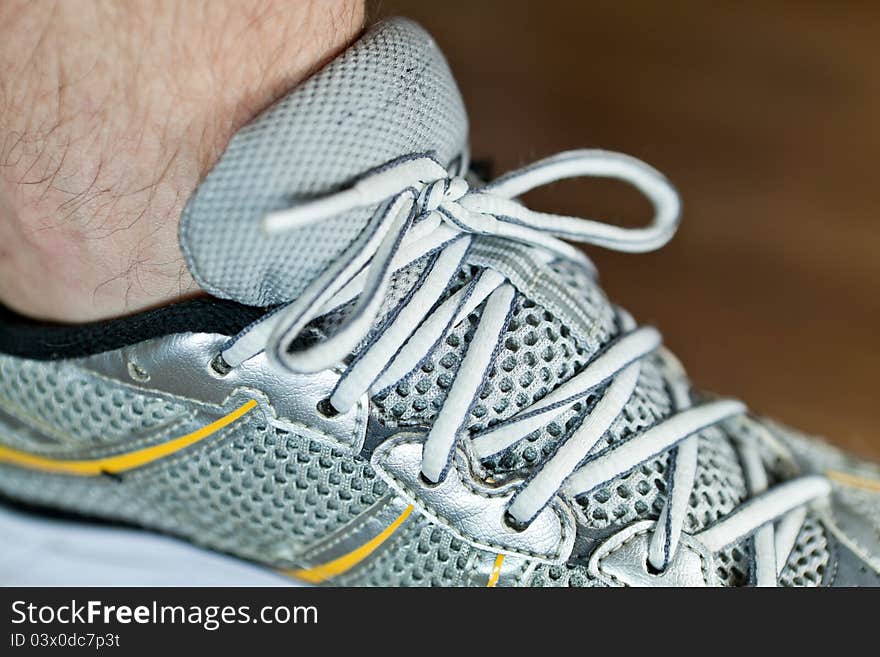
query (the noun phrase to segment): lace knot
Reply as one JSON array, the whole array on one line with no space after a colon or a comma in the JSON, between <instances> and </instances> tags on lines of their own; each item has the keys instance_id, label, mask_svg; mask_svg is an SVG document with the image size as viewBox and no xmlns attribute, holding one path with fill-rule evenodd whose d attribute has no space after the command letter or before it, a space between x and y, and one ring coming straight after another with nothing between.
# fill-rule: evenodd
<instances>
[{"instance_id":1,"label":"lace knot","mask_svg":"<svg viewBox=\"0 0 880 657\"><path fill-rule=\"evenodd\" d=\"M425 185L419 194L416 204L419 215L426 215L437 210L444 204L458 201L469 193L470 187L466 180L459 176L438 179Z\"/></svg>"}]
</instances>

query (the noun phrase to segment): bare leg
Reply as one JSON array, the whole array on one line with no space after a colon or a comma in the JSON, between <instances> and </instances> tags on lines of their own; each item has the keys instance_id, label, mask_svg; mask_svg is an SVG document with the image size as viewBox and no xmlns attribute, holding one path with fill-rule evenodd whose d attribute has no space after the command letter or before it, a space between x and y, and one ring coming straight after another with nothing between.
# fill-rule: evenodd
<instances>
[{"instance_id":1,"label":"bare leg","mask_svg":"<svg viewBox=\"0 0 880 657\"><path fill-rule=\"evenodd\" d=\"M364 0L205 0L137 2L101 0L59 2L4 0L0 5L0 303L36 318L76 322L120 315L198 293L178 251L177 224L185 202L238 127L349 43L362 28Z\"/></svg>"}]
</instances>

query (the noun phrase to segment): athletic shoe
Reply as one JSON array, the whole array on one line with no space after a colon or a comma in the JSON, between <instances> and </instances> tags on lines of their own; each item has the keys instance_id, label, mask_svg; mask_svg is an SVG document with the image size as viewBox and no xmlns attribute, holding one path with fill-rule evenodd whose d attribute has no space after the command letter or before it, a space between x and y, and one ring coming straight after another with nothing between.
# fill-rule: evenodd
<instances>
[{"instance_id":1,"label":"athletic shoe","mask_svg":"<svg viewBox=\"0 0 880 657\"><path fill-rule=\"evenodd\" d=\"M76 326L45 325L4 313L0 338L0 493L15 503L0 514L0 580L8 583L325 583L338 585L549 586L839 586L880 583L880 470L748 413L744 404L696 392L654 328L641 326L605 298L590 262L572 242L634 253L659 248L673 236L679 217L678 195L662 175L637 159L610 152L586 150L558 154L485 184L468 172L466 111L446 64L430 37L408 20L391 20L375 27L332 63L240 131L185 208L179 239L192 274L210 296L112 321ZM647 228L634 229L529 210L516 198L536 186L571 177L609 177L631 183L653 203L655 214Z\"/></svg>"}]
</instances>

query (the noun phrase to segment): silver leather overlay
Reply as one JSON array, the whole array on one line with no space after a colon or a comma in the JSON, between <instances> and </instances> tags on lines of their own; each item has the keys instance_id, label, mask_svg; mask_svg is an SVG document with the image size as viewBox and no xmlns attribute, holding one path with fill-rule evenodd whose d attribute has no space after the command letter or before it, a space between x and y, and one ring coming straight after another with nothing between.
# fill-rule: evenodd
<instances>
[{"instance_id":1,"label":"silver leather overlay","mask_svg":"<svg viewBox=\"0 0 880 657\"><path fill-rule=\"evenodd\" d=\"M717 586L713 556L699 542L683 534L674 558L664 572L656 574L649 572L647 563L651 532L655 526L654 521L640 521L632 524L610 537L593 554L589 563L590 574L612 585L640 587L696 587Z\"/></svg>"},{"instance_id":2,"label":"silver leather overlay","mask_svg":"<svg viewBox=\"0 0 880 657\"><path fill-rule=\"evenodd\" d=\"M855 512L847 505L835 499L833 510L827 508L820 511L823 522L829 531L842 543L878 573L880 573L880 535L867 520Z\"/></svg>"},{"instance_id":3,"label":"silver leather overlay","mask_svg":"<svg viewBox=\"0 0 880 657\"><path fill-rule=\"evenodd\" d=\"M498 588L521 586L526 572L531 572L530 566L538 565L535 560L506 554L494 586ZM495 566L497 554L475 551L467 566L467 585L473 587L487 587Z\"/></svg>"},{"instance_id":4,"label":"silver leather overlay","mask_svg":"<svg viewBox=\"0 0 880 657\"><path fill-rule=\"evenodd\" d=\"M387 441L376 449L372 458L372 466L386 481L418 509L438 524L446 527L462 540L484 550L531 557L555 563L564 562L571 553L575 534L575 526L572 514L564 503L555 498L523 531L516 531L505 524L504 515L516 488L516 483L494 488L483 485L471 476L465 455L457 450L454 461L445 480L437 485L426 485L420 478L423 436L408 434Z\"/></svg>"},{"instance_id":5,"label":"silver leather overlay","mask_svg":"<svg viewBox=\"0 0 880 657\"><path fill-rule=\"evenodd\" d=\"M229 338L213 334L176 334L82 359L81 364L92 371L138 389L170 395L179 400L216 405L222 405L235 391L247 391L269 408L271 423L280 428L331 441L353 452L360 451L366 430L368 413L368 401L365 397L347 413L327 418L317 410L318 402L329 397L339 378L339 374L330 370L315 374L297 374L280 370L271 364L265 353L260 353L221 376L209 365Z\"/></svg>"},{"instance_id":6,"label":"silver leather overlay","mask_svg":"<svg viewBox=\"0 0 880 657\"><path fill-rule=\"evenodd\" d=\"M194 431L224 413L221 412L213 415L190 412L168 418L163 424L139 431L129 432L124 439L102 442L82 444L74 441L60 441L56 437L47 435L42 427L31 427L0 410L0 421L3 442L12 447L40 456L55 458L77 460L87 460L108 457L153 445L189 431Z\"/></svg>"}]
</instances>

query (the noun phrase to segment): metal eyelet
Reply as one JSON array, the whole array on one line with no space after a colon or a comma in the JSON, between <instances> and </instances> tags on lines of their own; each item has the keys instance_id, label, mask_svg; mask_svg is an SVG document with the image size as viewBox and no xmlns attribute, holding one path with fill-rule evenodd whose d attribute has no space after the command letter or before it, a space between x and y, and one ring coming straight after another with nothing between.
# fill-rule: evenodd
<instances>
[{"instance_id":1,"label":"metal eyelet","mask_svg":"<svg viewBox=\"0 0 880 657\"><path fill-rule=\"evenodd\" d=\"M644 569L647 574L651 576L656 577L662 576L665 572L665 569L658 569L651 563L650 558L646 557L644 565Z\"/></svg>"},{"instance_id":2,"label":"metal eyelet","mask_svg":"<svg viewBox=\"0 0 880 657\"><path fill-rule=\"evenodd\" d=\"M319 401L316 405L316 409L319 414L325 418L332 419L340 414L338 410L333 406L329 398L326 398Z\"/></svg>"},{"instance_id":3,"label":"metal eyelet","mask_svg":"<svg viewBox=\"0 0 880 657\"><path fill-rule=\"evenodd\" d=\"M504 512L503 520L504 524L510 529L515 532L520 533L528 529L530 523L521 523L514 518L512 514L508 511Z\"/></svg>"},{"instance_id":4,"label":"metal eyelet","mask_svg":"<svg viewBox=\"0 0 880 657\"><path fill-rule=\"evenodd\" d=\"M441 479L436 482L432 481L425 476L423 472L419 471L419 481L422 486L426 488L435 488L439 486L444 482L445 478Z\"/></svg>"},{"instance_id":5,"label":"metal eyelet","mask_svg":"<svg viewBox=\"0 0 880 657\"><path fill-rule=\"evenodd\" d=\"M151 378L149 373L139 365L133 361L128 361L126 365L129 376L133 380L140 383L147 383Z\"/></svg>"},{"instance_id":6,"label":"metal eyelet","mask_svg":"<svg viewBox=\"0 0 880 657\"><path fill-rule=\"evenodd\" d=\"M232 366L225 361L222 355L219 353L210 361L209 366L210 370L216 375L220 377L224 377L232 370Z\"/></svg>"}]
</instances>

